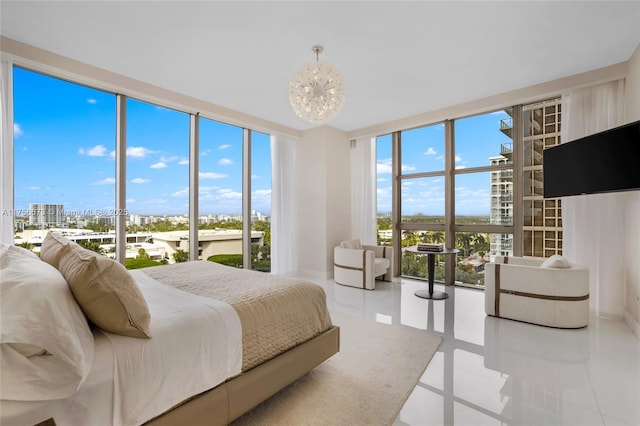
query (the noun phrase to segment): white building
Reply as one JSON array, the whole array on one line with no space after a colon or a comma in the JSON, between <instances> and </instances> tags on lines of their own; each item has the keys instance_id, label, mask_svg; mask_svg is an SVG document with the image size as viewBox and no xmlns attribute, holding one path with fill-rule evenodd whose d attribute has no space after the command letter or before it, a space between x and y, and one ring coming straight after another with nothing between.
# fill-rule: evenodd
<instances>
[{"instance_id":1,"label":"white building","mask_svg":"<svg viewBox=\"0 0 640 426\"><path fill-rule=\"evenodd\" d=\"M32 203L29 206L29 225L36 226L43 228L54 226L59 226L63 224L65 220L64 215L64 205L60 204Z\"/></svg>"},{"instance_id":2,"label":"white building","mask_svg":"<svg viewBox=\"0 0 640 426\"><path fill-rule=\"evenodd\" d=\"M198 230L198 260L207 260L211 255L227 254L242 254L242 230L230 229L219 229L215 230ZM187 252L189 251L189 231L175 231L152 233L153 243L156 247L163 249L166 253L166 256L170 263L174 263L173 254L180 250ZM252 243L256 243L262 246L264 242L264 232L260 231L252 231L251 236Z\"/></svg>"}]
</instances>

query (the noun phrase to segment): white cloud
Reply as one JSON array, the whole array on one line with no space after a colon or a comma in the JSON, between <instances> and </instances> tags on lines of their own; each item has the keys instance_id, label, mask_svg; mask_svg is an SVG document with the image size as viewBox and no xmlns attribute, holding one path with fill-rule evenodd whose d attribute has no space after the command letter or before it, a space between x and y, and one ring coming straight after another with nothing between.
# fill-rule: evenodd
<instances>
[{"instance_id":1,"label":"white cloud","mask_svg":"<svg viewBox=\"0 0 640 426\"><path fill-rule=\"evenodd\" d=\"M77 151L81 155L86 155L92 157L102 157L106 155L107 149L105 146L101 145L97 145L95 146L87 149L81 148Z\"/></svg>"},{"instance_id":2,"label":"white cloud","mask_svg":"<svg viewBox=\"0 0 640 426\"><path fill-rule=\"evenodd\" d=\"M87 103L92 104L97 104L98 102L97 100L93 98L89 98L88 100L87 98Z\"/></svg>"},{"instance_id":3,"label":"white cloud","mask_svg":"<svg viewBox=\"0 0 640 426\"><path fill-rule=\"evenodd\" d=\"M136 184L145 184L151 182L149 179L141 178L135 178L130 181L130 182Z\"/></svg>"},{"instance_id":4,"label":"white cloud","mask_svg":"<svg viewBox=\"0 0 640 426\"><path fill-rule=\"evenodd\" d=\"M177 156L166 157L162 156L161 158L160 156L160 161L166 163L175 161L179 159L179 157Z\"/></svg>"},{"instance_id":5,"label":"white cloud","mask_svg":"<svg viewBox=\"0 0 640 426\"><path fill-rule=\"evenodd\" d=\"M43 188L39 186L38 186L29 186L22 189L27 190L39 190Z\"/></svg>"},{"instance_id":6,"label":"white cloud","mask_svg":"<svg viewBox=\"0 0 640 426\"><path fill-rule=\"evenodd\" d=\"M423 154L427 156L432 155L436 155L436 151L433 147L429 147L425 153Z\"/></svg>"},{"instance_id":7,"label":"white cloud","mask_svg":"<svg viewBox=\"0 0 640 426\"><path fill-rule=\"evenodd\" d=\"M220 165L229 165L233 164L233 161L231 159L225 158L223 158L218 161L219 166Z\"/></svg>"},{"instance_id":8,"label":"white cloud","mask_svg":"<svg viewBox=\"0 0 640 426\"><path fill-rule=\"evenodd\" d=\"M171 196L175 197L184 196L188 196L189 192L189 188L187 187L184 188L184 189L177 191L171 194Z\"/></svg>"},{"instance_id":9,"label":"white cloud","mask_svg":"<svg viewBox=\"0 0 640 426\"><path fill-rule=\"evenodd\" d=\"M127 198L126 201L128 204L131 203L136 203L136 199L132 198Z\"/></svg>"},{"instance_id":10,"label":"white cloud","mask_svg":"<svg viewBox=\"0 0 640 426\"><path fill-rule=\"evenodd\" d=\"M14 136L15 138L20 137L23 133L23 132L20 125L18 123L14 123L13 130Z\"/></svg>"},{"instance_id":11,"label":"white cloud","mask_svg":"<svg viewBox=\"0 0 640 426\"><path fill-rule=\"evenodd\" d=\"M223 144L218 147L219 150L225 150L231 147L231 145L229 144Z\"/></svg>"},{"instance_id":12,"label":"white cloud","mask_svg":"<svg viewBox=\"0 0 640 426\"><path fill-rule=\"evenodd\" d=\"M404 164L401 166L401 170L404 172L408 171L412 171L416 169L416 167L415 166L411 166Z\"/></svg>"},{"instance_id":13,"label":"white cloud","mask_svg":"<svg viewBox=\"0 0 640 426\"><path fill-rule=\"evenodd\" d=\"M183 159L178 162L179 165L189 165L189 160L187 159Z\"/></svg>"},{"instance_id":14,"label":"white cloud","mask_svg":"<svg viewBox=\"0 0 640 426\"><path fill-rule=\"evenodd\" d=\"M108 185L115 184L116 181L115 178L106 178L92 183L90 184L93 185Z\"/></svg>"},{"instance_id":15,"label":"white cloud","mask_svg":"<svg viewBox=\"0 0 640 426\"><path fill-rule=\"evenodd\" d=\"M150 168L155 169L161 169L167 167L167 165L163 162L157 162L159 163L152 164L150 167Z\"/></svg>"},{"instance_id":16,"label":"white cloud","mask_svg":"<svg viewBox=\"0 0 640 426\"><path fill-rule=\"evenodd\" d=\"M150 150L144 147L128 147L126 151L126 155L130 157L143 158L152 153L153 151Z\"/></svg>"},{"instance_id":17,"label":"white cloud","mask_svg":"<svg viewBox=\"0 0 640 426\"><path fill-rule=\"evenodd\" d=\"M265 197L271 195L271 190L269 189L263 189L261 190L257 190L253 192L255 196L261 197Z\"/></svg>"},{"instance_id":18,"label":"white cloud","mask_svg":"<svg viewBox=\"0 0 640 426\"><path fill-rule=\"evenodd\" d=\"M457 155L455 155L455 162L461 162L462 160L461 156Z\"/></svg>"},{"instance_id":19,"label":"white cloud","mask_svg":"<svg viewBox=\"0 0 640 426\"><path fill-rule=\"evenodd\" d=\"M240 192L236 192L230 189L220 189L218 192L220 198L223 199L242 199L242 193Z\"/></svg>"},{"instance_id":20,"label":"white cloud","mask_svg":"<svg viewBox=\"0 0 640 426\"><path fill-rule=\"evenodd\" d=\"M259 175L256 174L252 174L251 177L252 180L256 180L260 179Z\"/></svg>"},{"instance_id":21,"label":"white cloud","mask_svg":"<svg viewBox=\"0 0 640 426\"><path fill-rule=\"evenodd\" d=\"M382 160L381 162L377 162L377 172L378 174L383 173L391 173L392 171L392 165L391 167L392 159L390 158Z\"/></svg>"},{"instance_id":22,"label":"white cloud","mask_svg":"<svg viewBox=\"0 0 640 426\"><path fill-rule=\"evenodd\" d=\"M202 179L220 179L228 177L226 176L228 175L224 174L213 172L200 172L198 176Z\"/></svg>"}]
</instances>

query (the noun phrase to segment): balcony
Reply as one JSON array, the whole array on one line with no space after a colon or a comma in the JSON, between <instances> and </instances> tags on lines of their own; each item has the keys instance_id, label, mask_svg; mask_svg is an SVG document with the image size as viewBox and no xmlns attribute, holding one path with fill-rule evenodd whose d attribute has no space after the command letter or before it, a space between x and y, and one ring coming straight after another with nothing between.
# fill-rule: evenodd
<instances>
[{"instance_id":1,"label":"balcony","mask_svg":"<svg viewBox=\"0 0 640 426\"><path fill-rule=\"evenodd\" d=\"M512 138L513 128L513 119L511 118L507 118L505 119L501 119L500 122L500 131L504 134L510 138Z\"/></svg>"}]
</instances>

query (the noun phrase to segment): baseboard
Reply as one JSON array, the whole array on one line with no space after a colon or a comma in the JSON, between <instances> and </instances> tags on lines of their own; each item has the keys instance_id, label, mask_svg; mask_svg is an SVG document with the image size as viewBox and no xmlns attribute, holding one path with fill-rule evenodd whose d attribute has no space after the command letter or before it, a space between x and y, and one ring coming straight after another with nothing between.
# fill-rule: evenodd
<instances>
[{"instance_id":1,"label":"baseboard","mask_svg":"<svg viewBox=\"0 0 640 426\"><path fill-rule=\"evenodd\" d=\"M639 339L640 337L640 322L636 321L631 315L629 312L625 311L624 316L624 321L634 332Z\"/></svg>"}]
</instances>

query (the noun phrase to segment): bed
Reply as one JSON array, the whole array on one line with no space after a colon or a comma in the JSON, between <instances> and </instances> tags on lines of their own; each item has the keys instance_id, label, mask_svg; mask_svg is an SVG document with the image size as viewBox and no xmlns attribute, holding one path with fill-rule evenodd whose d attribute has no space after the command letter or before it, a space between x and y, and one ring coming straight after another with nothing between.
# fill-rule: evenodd
<instances>
[{"instance_id":1,"label":"bed","mask_svg":"<svg viewBox=\"0 0 640 426\"><path fill-rule=\"evenodd\" d=\"M326 304L326 297L321 287L303 280L232 268L209 262L199 261L128 271L119 264L81 249L62 237L54 236L42 243L41 259L26 250L6 245L0 248L0 269L2 284L2 336L0 425L70 424L123 425L228 424L339 351L339 328L333 325ZM113 283L123 288L118 296L105 302L103 292L111 292ZM104 300L96 302L96 290ZM105 318L104 306L110 306Z\"/></svg>"}]
</instances>

